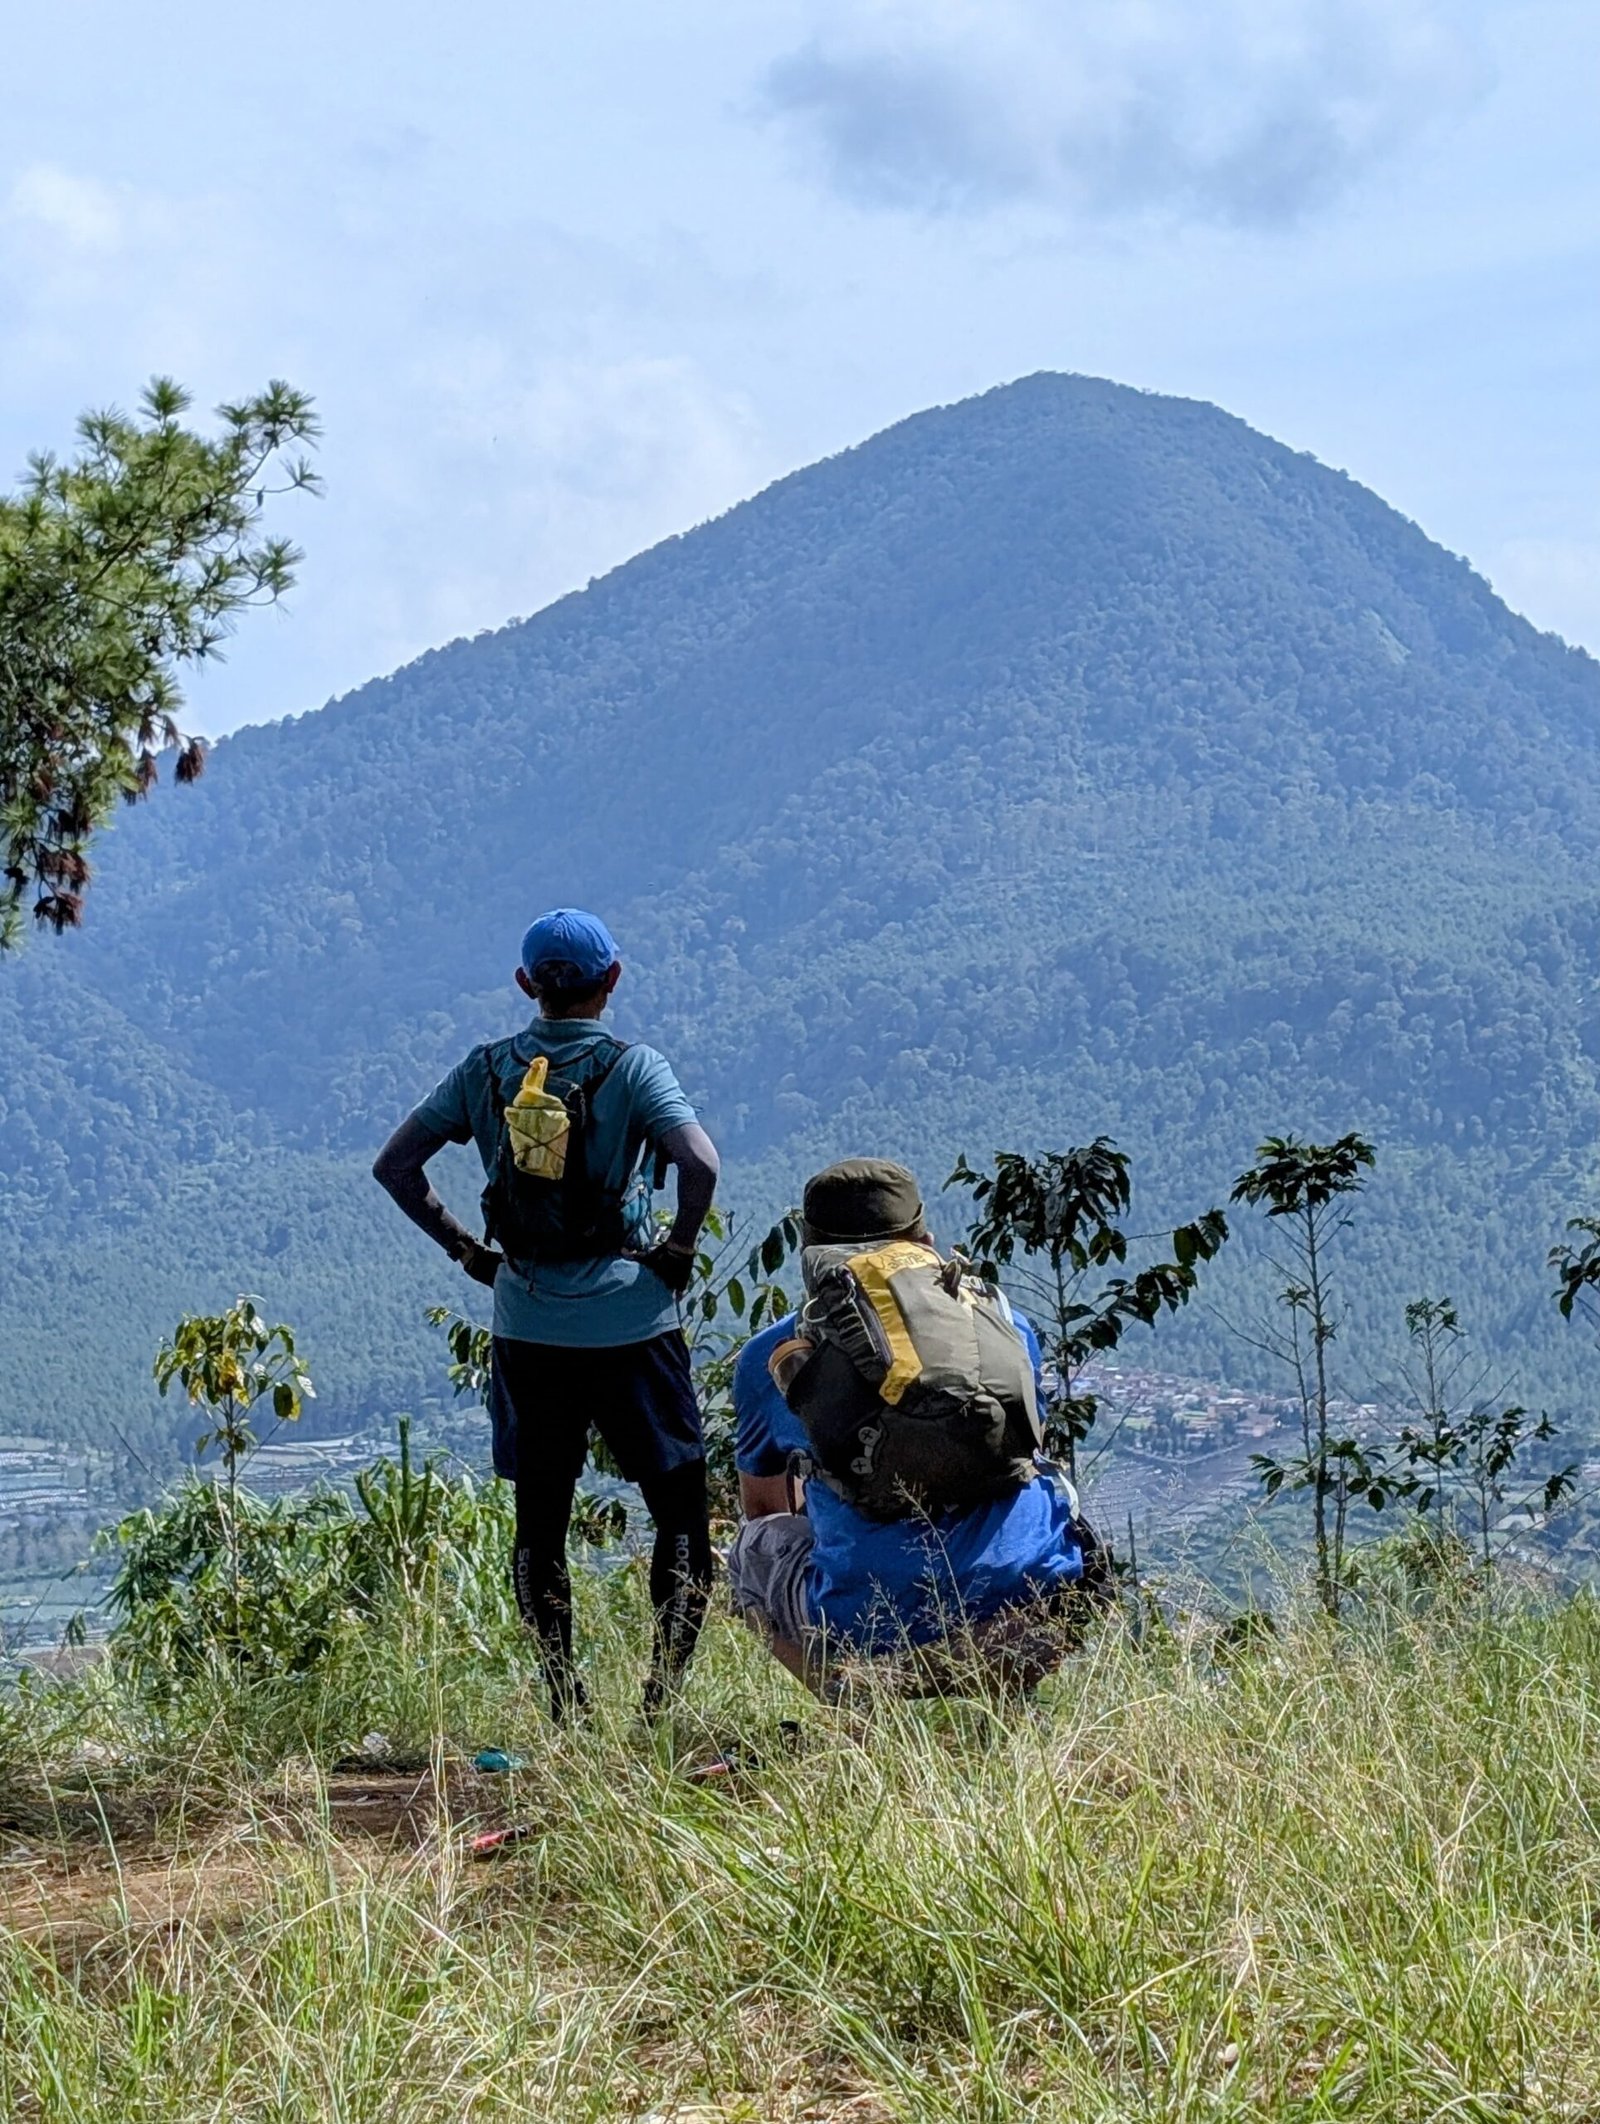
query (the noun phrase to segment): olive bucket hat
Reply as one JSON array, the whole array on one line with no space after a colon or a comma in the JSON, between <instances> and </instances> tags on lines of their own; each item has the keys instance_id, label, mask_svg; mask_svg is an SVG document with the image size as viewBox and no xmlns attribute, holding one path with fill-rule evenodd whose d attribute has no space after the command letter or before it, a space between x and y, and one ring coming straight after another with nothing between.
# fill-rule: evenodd
<instances>
[{"instance_id":1,"label":"olive bucket hat","mask_svg":"<svg viewBox=\"0 0 1600 2124\"><path fill-rule=\"evenodd\" d=\"M809 1245L858 1244L889 1239L923 1227L924 1209L917 1181L908 1169L889 1160L857 1157L840 1161L815 1174L805 1185L802 1210L805 1242Z\"/></svg>"}]
</instances>

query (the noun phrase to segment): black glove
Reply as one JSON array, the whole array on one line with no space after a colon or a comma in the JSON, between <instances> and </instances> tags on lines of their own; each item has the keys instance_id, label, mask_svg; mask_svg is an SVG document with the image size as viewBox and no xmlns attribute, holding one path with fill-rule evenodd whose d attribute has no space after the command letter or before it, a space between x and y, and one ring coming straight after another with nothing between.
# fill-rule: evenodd
<instances>
[{"instance_id":1,"label":"black glove","mask_svg":"<svg viewBox=\"0 0 1600 2124\"><path fill-rule=\"evenodd\" d=\"M481 1284L492 1287L504 1258L501 1253L469 1236L459 1243L455 1251L455 1257L468 1276Z\"/></svg>"},{"instance_id":2,"label":"black glove","mask_svg":"<svg viewBox=\"0 0 1600 2124\"><path fill-rule=\"evenodd\" d=\"M653 1247L641 1257L643 1262L676 1296L681 1297L687 1291L695 1270L695 1254L693 1250L682 1250L664 1241Z\"/></svg>"}]
</instances>

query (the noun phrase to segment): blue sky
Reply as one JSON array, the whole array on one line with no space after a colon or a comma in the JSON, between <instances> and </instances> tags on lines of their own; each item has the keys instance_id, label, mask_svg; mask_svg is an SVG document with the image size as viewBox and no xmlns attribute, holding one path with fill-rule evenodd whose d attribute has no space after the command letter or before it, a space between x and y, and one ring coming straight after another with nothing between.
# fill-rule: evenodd
<instances>
[{"instance_id":1,"label":"blue sky","mask_svg":"<svg viewBox=\"0 0 1600 2124\"><path fill-rule=\"evenodd\" d=\"M782 0L421 5L285 0L269 11L83 0L10 18L0 166L0 477L39 445L63 446L84 404L131 400L151 371L174 373L207 405L281 373L319 397L328 498L284 514L308 555L289 613L255 621L191 694L193 721L209 730L309 708L435 643L522 615L793 469L914 411L1041 368L1071 369L1210 400L1360 478L1476 565L1533 620L1600 651L1600 124L1600 8L1558 0Z\"/></svg>"}]
</instances>

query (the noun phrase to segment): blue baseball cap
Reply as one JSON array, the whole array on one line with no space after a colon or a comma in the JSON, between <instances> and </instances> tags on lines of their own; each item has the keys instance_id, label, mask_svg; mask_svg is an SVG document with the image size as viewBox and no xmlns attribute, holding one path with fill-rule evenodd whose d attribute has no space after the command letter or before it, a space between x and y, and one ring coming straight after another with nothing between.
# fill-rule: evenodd
<instances>
[{"instance_id":1,"label":"blue baseball cap","mask_svg":"<svg viewBox=\"0 0 1600 2124\"><path fill-rule=\"evenodd\" d=\"M605 924L597 916L577 908L559 908L541 915L526 931L521 946L521 963L530 978L540 966L555 963L573 968L579 984L600 980L619 958L614 941Z\"/></svg>"}]
</instances>

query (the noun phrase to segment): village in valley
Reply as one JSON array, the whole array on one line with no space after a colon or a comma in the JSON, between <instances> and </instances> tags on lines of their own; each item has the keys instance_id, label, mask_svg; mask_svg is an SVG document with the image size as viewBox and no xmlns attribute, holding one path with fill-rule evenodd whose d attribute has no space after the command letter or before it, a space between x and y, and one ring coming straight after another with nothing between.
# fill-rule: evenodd
<instances>
[{"instance_id":1,"label":"village in valley","mask_svg":"<svg viewBox=\"0 0 1600 2124\"><path fill-rule=\"evenodd\" d=\"M1296 1419L1296 1404L1282 1395L1234 1387L1137 1366L1088 1365L1078 1375L1079 1390L1094 1394L1100 1402L1099 1430L1103 1440L1114 1429L1119 1450L1169 1460L1224 1451L1245 1443L1260 1451L1278 1428ZM1341 1414L1374 1421L1381 1413L1375 1405L1341 1406Z\"/></svg>"},{"instance_id":2,"label":"village in valley","mask_svg":"<svg viewBox=\"0 0 1600 2124\"><path fill-rule=\"evenodd\" d=\"M1271 1449L1275 1433L1296 1421L1296 1405L1282 1396L1142 1367L1098 1364L1079 1372L1078 1388L1098 1396L1101 1413L1080 1469L1086 1510L1121 1543L1131 1515L1140 1545L1243 1507L1258 1488L1250 1455ZM89 1636L100 1635L109 1557L91 1554L95 1532L117 1520L123 1495L113 1455L21 1434L0 1438L0 1652L57 1643L64 1625L81 1614ZM282 1427L249 1458L245 1480L260 1495L294 1495L322 1487L347 1488L362 1467L394 1446L390 1427L374 1423L354 1433L320 1438ZM441 1403L420 1416L417 1433L422 1447L487 1468L488 1430L472 1410ZM1353 1413L1375 1420L1380 1412L1373 1407Z\"/></svg>"},{"instance_id":3,"label":"village in valley","mask_svg":"<svg viewBox=\"0 0 1600 2124\"><path fill-rule=\"evenodd\" d=\"M1256 1455L1287 1459L1299 1443L1300 1409L1294 1397L1137 1365L1096 1363L1081 1368L1074 1385L1100 1403L1095 1428L1080 1455L1078 1474L1085 1510L1121 1552L1156 1560L1161 1551L1230 1545L1263 1495ZM0 1655L56 1644L69 1620L98 1637L109 1558L91 1554L95 1532L117 1519L117 1463L107 1454L22 1435L0 1437ZM346 1488L368 1462L394 1446L389 1428L375 1423L355 1432L324 1439L282 1428L251 1456L245 1480L262 1495L300 1495L320 1487ZM487 1470L488 1432L473 1410L441 1402L422 1415L417 1430L421 1447ZM1379 1404L1338 1401L1329 1410L1340 1430L1366 1436L1398 1426L1402 1415ZM1561 1541L1573 1561L1587 1543L1570 1508ZM1528 1514L1502 1516L1500 1532L1533 1531ZM1585 1479L1600 1479L1600 1466L1584 1466Z\"/></svg>"}]
</instances>

